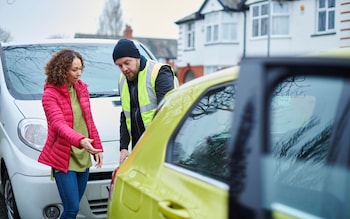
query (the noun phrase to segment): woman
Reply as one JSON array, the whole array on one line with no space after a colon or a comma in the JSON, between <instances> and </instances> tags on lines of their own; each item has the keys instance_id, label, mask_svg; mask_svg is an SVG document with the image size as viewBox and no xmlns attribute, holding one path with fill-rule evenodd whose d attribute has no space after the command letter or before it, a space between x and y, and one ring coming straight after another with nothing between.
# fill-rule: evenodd
<instances>
[{"instance_id":1,"label":"woman","mask_svg":"<svg viewBox=\"0 0 350 219\"><path fill-rule=\"evenodd\" d=\"M52 175L55 179L64 209L60 219L66 219L75 218L79 210L79 204L87 184L89 173L89 168L92 166L91 155L93 155L96 162L96 167L100 169L103 159L102 152L103 150L100 138L96 127L93 120L90 106L89 93L86 84L79 79L82 74L84 64L82 56L77 52L70 49L63 49L54 54L45 67L45 73L47 76L42 99L42 103L46 116L48 127L48 136L43 149L37 161L52 167Z\"/></svg>"}]
</instances>

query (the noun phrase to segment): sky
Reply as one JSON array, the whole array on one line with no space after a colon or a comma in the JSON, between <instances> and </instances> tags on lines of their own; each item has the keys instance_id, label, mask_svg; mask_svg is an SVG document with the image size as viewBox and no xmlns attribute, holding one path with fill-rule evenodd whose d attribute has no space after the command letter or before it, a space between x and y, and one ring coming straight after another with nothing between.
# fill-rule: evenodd
<instances>
[{"instance_id":1,"label":"sky","mask_svg":"<svg viewBox=\"0 0 350 219\"><path fill-rule=\"evenodd\" d=\"M0 27L11 34L14 41L37 40L48 38L54 36L59 36L67 38L73 37L75 33L80 33L95 34L98 28L99 18L103 10L105 0L0 0ZM132 26L134 37L166 38L178 39L178 26L174 23L180 19L199 10L200 7L204 0L121 0L121 5L123 10L122 14L125 22Z\"/></svg>"}]
</instances>

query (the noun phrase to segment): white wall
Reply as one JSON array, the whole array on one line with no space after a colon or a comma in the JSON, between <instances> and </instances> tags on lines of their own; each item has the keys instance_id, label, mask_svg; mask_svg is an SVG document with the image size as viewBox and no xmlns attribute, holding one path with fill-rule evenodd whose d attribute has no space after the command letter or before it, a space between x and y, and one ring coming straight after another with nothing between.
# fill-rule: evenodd
<instances>
[{"instance_id":1,"label":"white wall","mask_svg":"<svg viewBox=\"0 0 350 219\"><path fill-rule=\"evenodd\" d=\"M205 39L206 36L204 19L196 21L195 26L195 50L184 50L185 39L186 29L186 24L179 25L179 34L178 49L177 66L185 66L189 63L191 65L215 66L224 67L237 64L241 58L243 49L243 29L243 13L236 13L235 16L237 20L238 26L238 37L237 42L231 43L206 44ZM222 6L218 2L217 0L210 0L203 9L201 13L208 13L214 11L219 11L223 10Z\"/></svg>"},{"instance_id":2,"label":"white wall","mask_svg":"<svg viewBox=\"0 0 350 219\"><path fill-rule=\"evenodd\" d=\"M270 56L285 55L299 55L311 52L321 51L339 47L350 44L350 39L346 42L339 39L342 37L350 37L350 31L342 33L339 29L350 28L349 23L342 23L341 20L350 19L350 14L341 14L341 10L350 10L350 5L340 5L349 0L336 0L336 9L335 34L327 35L318 35L316 31L317 25L316 0L301 0L297 1L285 1L290 3L290 28L288 36L280 37L271 36L270 41ZM178 57L177 62L177 66L186 66L188 63L193 66L198 65L209 66L213 65L222 66L234 65L238 63L243 55L244 29L244 13L236 13L236 18L238 22L238 39L236 43L226 44L219 44L205 45L205 24L203 19L195 22L195 49L188 51L184 50L183 46L185 38L185 24L179 25ZM268 42L267 37L258 38L251 38L251 11L247 11L246 18L246 56L267 56L268 46ZM210 0L202 11L206 13L213 11L222 10L221 5L215 0ZM301 5L304 5L304 10L301 10ZM258 2L253 0L251 2Z\"/></svg>"},{"instance_id":3,"label":"white wall","mask_svg":"<svg viewBox=\"0 0 350 219\"><path fill-rule=\"evenodd\" d=\"M337 7L341 8L339 12L337 14L340 16L336 16L336 27L338 35L339 45L341 47L350 47L350 29L349 31L350 25L350 21L349 23L350 17L350 13L340 13L343 12L348 12L350 11L350 7L349 0L336 0ZM343 21L348 21L346 22L341 22Z\"/></svg>"},{"instance_id":4,"label":"white wall","mask_svg":"<svg viewBox=\"0 0 350 219\"><path fill-rule=\"evenodd\" d=\"M340 46L337 34L329 35L317 35L316 30L317 26L316 21L316 1L306 0L299 1L289 1L291 14L290 15L290 35L286 37L277 37L271 36L270 41L270 56L283 55L297 55L329 49L336 48ZM251 11L249 11L247 26L248 26L247 37L247 56L258 55L267 55L268 48L267 37L264 37L260 39L252 39L251 35L251 17L250 15ZM304 5L304 10L299 9L301 5ZM338 24L337 19L334 23Z\"/></svg>"}]
</instances>

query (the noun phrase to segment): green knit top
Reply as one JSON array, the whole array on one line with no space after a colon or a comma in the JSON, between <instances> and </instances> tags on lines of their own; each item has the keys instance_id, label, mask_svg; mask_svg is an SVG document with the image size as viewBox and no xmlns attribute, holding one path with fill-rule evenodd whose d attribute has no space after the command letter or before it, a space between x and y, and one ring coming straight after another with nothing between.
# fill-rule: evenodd
<instances>
[{"instance_id":1,"label":"green knit top","mask_svg":"<svg viewBox=\"0 0 350 219\"><path fill-rule=\"evenodd\" d=\"M86 169L92 166L91 157L90 153L84 149L85 148L80 149L74 146L72 146L72 150L68 170L80 172L85 172ZM73 129L78 132L88 137L88 130L85 122L77 95L75 90L72 85L69 88L69 92L70 94L73 113L74 126Z\"/></svg>"}]
</instances>

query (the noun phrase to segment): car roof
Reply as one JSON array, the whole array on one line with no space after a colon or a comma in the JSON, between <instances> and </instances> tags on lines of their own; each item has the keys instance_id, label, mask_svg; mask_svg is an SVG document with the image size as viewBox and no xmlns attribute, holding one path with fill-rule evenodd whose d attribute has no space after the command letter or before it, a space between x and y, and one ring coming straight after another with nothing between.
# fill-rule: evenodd
<instances>
[{"instance_id":1,"label":"car roof","mask_svg":"<svg viewBox=\"0 0 350 219\"><path fill-rule=\"evenodd\" d=\"M191 92L187 92L190 90L194 90L199 93L203 92L205 90L210 87L221 84L229 82L232 82L238 78L239 66L232 66L234 67L229 67L222 70L220 70L198 78L196 78L183 84L176 89L172 90L166 94L165 99L172 98L175 96L175 98L180 97L178 98L183 98L183 95L187 95Z\"/></svg>"},{"instance_id":2,"label":"car roof","mask_svg":"<svg viewBox=\"0 0 350 219\"><path fill-rule=\"evenodd\" d=\"M220 70L214 72L192 80L185 83L186 84L181 85L181 87L190 87L196 84L196 85L203 84L211 85L218 84L234 80L235 79L237 79L239 72L239 67L237 66L233 66L231 67L230 67Z\"/></svg>"},{"instance_id":3,"label":"car roof","mask_svg":"<svg viewBox=\"0 0 350 219\"><path fill-rule=\"evenodd\" d=\"M346 47L342 48L335 48L333 49L316 52L310 53L305 55L308 56L317 57L334 58L345 58L349 59L350 57L350 47Z\"/></svg>"}]
</instances>

